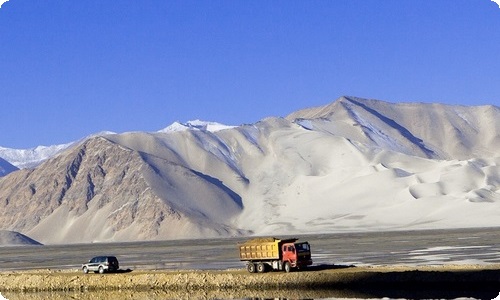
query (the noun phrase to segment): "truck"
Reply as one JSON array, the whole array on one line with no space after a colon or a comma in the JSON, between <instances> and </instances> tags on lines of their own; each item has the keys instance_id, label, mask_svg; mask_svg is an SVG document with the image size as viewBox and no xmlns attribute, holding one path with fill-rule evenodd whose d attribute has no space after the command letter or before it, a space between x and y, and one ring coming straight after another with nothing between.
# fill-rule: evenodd
<instances>
[{"instance_id":1,"label":"truck","mask_svg":"<svg viewBox=\"0 0 500 300\"><path fill-rule=\"evenodd\" d=\"M253 273L263 273L269 270L275 270L289 272L293 269L303 269L312 264L310 244L307 241L299 243L297 238L285 239L279 239L272 237L261 237L252 239L238 245L240 260L245 261L248 272Z\"/></svg>"}]
</instances>

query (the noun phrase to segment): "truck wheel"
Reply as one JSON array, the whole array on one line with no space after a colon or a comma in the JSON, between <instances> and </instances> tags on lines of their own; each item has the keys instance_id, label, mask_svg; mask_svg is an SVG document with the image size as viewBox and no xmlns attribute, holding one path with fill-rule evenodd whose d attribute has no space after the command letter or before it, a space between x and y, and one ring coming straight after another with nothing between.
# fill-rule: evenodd
<instances>
[{"instance_id":1,"label":"truck wheel","mask_svg":"<svg viewBox=\"0 0 500 300\"><path fill-rule=\"evenodd\" d=\"M256 269L258 273L264 273L266 271L266 267L264 263L260 262L256 265Z\"/></svg>"},{"instance_id":2,"label":"truck wheel","mask_svg":"<svg viewBox=\"0 0 500 300\"><path fill-rule=\"evenodd\" d=\"M255 264L254 264L250 262L250 263L247 264L247 269L249 273L254 273L256 271L256 267Z\"/></svg>"},{"instance_id":3,"label":"truck wheel","mask_svg":"<svg viewBox=\"0 0 500 300\"><path fill-rule=\"evenodd\" d=\"M289 273L291 270L291 266L289 262L285 262L283 267L285 272Z\"/></svg>"}]
</instances>

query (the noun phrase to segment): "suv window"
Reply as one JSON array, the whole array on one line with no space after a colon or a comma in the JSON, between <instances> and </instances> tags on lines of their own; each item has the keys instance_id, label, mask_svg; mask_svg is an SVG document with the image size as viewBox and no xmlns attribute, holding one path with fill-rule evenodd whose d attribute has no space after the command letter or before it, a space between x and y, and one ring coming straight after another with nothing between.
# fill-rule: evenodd
<instances>
[{"instance_id":1,"label":"suv window","mask_svg":"<svg viewBox=\"0 0 500 300\"><path fill-rule=\"evenodd\" d=\"M117 262L117 258L115 257L108 257L108 263L112 264L116 262Z\"/></svg>"}]
</instances>

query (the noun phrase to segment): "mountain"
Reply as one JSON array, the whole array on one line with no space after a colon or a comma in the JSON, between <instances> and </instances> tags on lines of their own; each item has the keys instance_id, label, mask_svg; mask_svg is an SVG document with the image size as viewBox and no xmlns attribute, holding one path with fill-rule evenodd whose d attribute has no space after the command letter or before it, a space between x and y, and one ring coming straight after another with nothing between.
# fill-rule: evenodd
<instances>
[{"instance_id":1,"label":"mountain","mask_svg":"<svg viewBox=\"0 0 500 300\"><path fill-rule=\"evenodd\" d=\"M344 137L367 145L410 155L436 159L464 159L476 157L487 157L498 155L498 148L500 144L500 133L499 108L494 106L480 106L474 107L411 103L396 104L374 100L368 100L352 97L342 97L337 101L327 106L303 110L290 114L287 119L306 126L313 126L314 130Z\"/></svg>"},{"instance_id":2,"label":"mountain","mask_svg":"<svg viewBox=\"0 0 500 300\"><path fill-rule=\"evenodd\" d=\"M198 130L214 132L226 129L234 128L236 126L230 126L226 125L216 122L210 122L198 120L190 121L185 123L175 122L167 127L158 132L170 132L177 131L194 130Z\"/></svg>"},{"instance_id":3,"label":"mountain","mask_svg":"<svg viewBox=\"0 0 500 300\"><path fill-rule=\"evenodd\" d=\"M496 106L470 107L414 103L397 104L351 97L342 97L330 104L295 112L284 118L266 118L254 124L211 130L206 127L186 126L181 130L163 130L159 132L134 132L90 137L66 149L33 169L19 170L0 178L0 228L23 233L45 244L91 242L149 240L244 235L269 235L355 231L497 226L500 207L500 111Z\"/></svg>"},{"instance_id":4,"label":"mountain","mask_svg":"<svg viewBox=\"0 0 500 300\"><path fill-rule=\"evenodd\" d=\"M222 184L207 176L155 156L133 150L103 137L93 137L31 170L22 170L12 173L0 182L0 199L4 199L0 215L1 227L15 229L46 243L94 241L150 239L160 236L177 237L185 237L186 232L191 232L198 237L210 235L232 234L236 231L224 224L227 218L238 212L240 205L236 196L226 194ZM138 134L119 135L125 145L127 139ZM143 142L138 138L133 138L130 142ZM198 203L194 200L204 198L204 203ZM190 204L185 201L186 197L193 199ZM189 185L182 181L189 177ZM221 188L210 188L219 184ZM169 191L166 197L164 189ZM223 217L217 214L223 213Z\"/></svg>"}]
</instances>

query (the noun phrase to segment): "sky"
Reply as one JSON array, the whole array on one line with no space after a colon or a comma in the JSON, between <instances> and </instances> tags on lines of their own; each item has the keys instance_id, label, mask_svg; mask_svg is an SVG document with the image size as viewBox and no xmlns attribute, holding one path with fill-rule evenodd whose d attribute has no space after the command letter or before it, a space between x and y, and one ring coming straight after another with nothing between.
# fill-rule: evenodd
<instances>
[{"instance_id":1,"label":"sky","mask_svg":"<svg viewBox=\"0 0 500 300\"><path fill-rule=\"evenodd\" d=\"M232 125L251 124L267 117L282 117L300 109L328 104L344 95L395 102L419 102L461 105L500 105L500 6L491 0L317 0L313 1L175 0L108 0L9 0L0 6L0 146L19 149L67 143L101 131L158 131L176 121L184 122L198 119Z\"/></svg>"}]
</instances>

